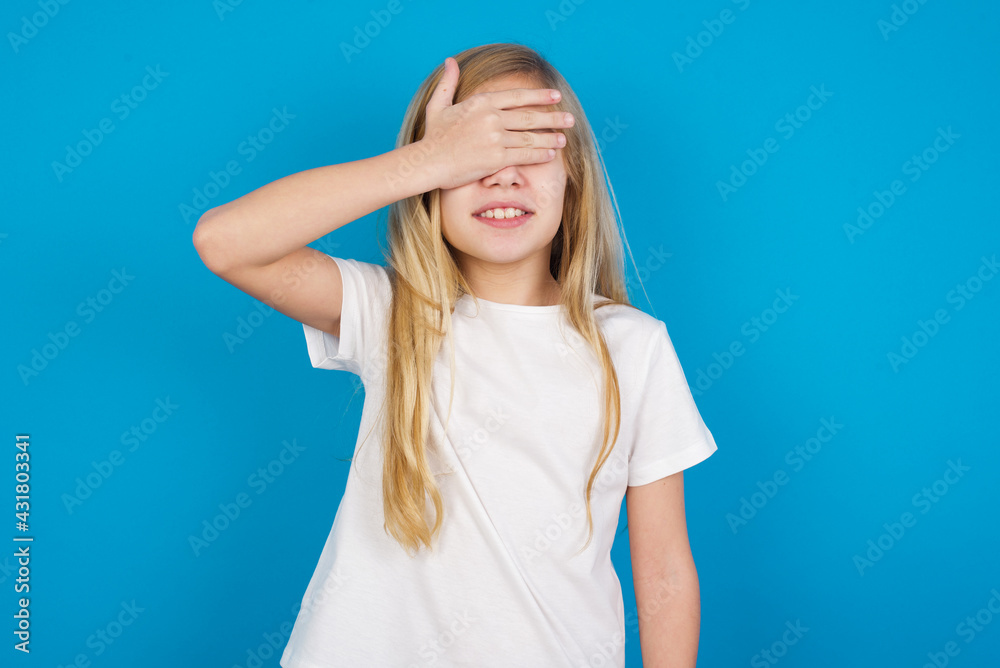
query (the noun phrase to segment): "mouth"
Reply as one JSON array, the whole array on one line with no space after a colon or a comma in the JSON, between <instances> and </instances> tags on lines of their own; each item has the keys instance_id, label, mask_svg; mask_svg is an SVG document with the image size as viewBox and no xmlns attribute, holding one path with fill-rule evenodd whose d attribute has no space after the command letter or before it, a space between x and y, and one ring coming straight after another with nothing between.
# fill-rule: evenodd
<instances>
[{"instance_id":1,"label":"mouth","mask_svg":"<svg viewBox=\"0 0 1000 668\"><path fill-rule=\"evenodd\" d=\"M477 211L472 214L473 218L480 222L499 228L517 227L527 221L530 216L534 215L534 211L530 209L522 202L510 200L491 201L481 206Z\"/></svg>"},{"instance_id":2,"label":"mouth","mask_svg":"<svg viewBox=\"0 0 1000 668\"><path fill-rule=\"evenodd\" d=\"M495 228L510 228L519 226L527 222L530 217L534 215L532 212L526 212L519 215L514 215L511 217L491 217L479 214L473 214L472 217L477 221L486 224Z\"/></svg>"},{"instance_id":3,"label":"mouth","mask_svg":"<svg viewBox=\"0 0 1000 668\"><path fill-rule=\"evenodd\" d=\"M486 202L473 212L473 215L482 215L491 210L495 214L501 213L510 215L511 210L518 210L525 213L535 213L525 203L514 200L496 200Z\"/></svg>"}]
</instances>

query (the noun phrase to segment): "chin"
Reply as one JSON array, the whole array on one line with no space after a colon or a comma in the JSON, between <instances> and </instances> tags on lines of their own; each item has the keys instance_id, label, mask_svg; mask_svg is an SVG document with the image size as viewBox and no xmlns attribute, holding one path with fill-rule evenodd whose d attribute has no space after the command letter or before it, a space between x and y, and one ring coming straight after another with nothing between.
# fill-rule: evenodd
<instances>
[{"instance_id":1,"label":"chin","mask_svg":"<svg viewBox=\"0 0 1000 668\"><path fill-rule=\"evenodd\" d=\"M531 253L517 245L510 245L512 246L500 248L495 246L487 247L475 247L468 250L464 251L466 255L473 257L481 261L499 264L512 263L527 257Z\"/></svg>"},{"instance_id":2,"label":"chin","mask_svg":"<svg viewBox=\"0 0 1000 668\"><path fill-rule=\"evenodd\" d=\"M456 250L465 255L482 261L500 264L515 262L530 256L551 241L558 230L559 222L555 222L550 233L545 234L540 232L546 225L545 221L534 220L526 226L509 229L498 229L473 221L467 226L462 225L458 235L451 234L454 230L444 227L445 237Z\"/></svg>"}]
</instances>

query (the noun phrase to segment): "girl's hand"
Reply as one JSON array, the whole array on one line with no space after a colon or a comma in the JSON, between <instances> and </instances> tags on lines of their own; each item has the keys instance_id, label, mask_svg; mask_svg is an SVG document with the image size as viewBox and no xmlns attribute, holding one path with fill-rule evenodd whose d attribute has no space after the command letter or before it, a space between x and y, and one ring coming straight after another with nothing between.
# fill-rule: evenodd
<instances>
[{"instance_id":1,"label":"girl's hand","mask_svg":"<svg viewBox=\"0 0 1000 668\"><path fill-rule=\"evenodd\" d=\"M572 115L566 112L508 111L522 106L540 106L556 104L560 98L553 96L554 90L545 88L522 88L476 94L456 105L453 98L459 75L458 63L450 57L445 60L445 71L426 107L426 129L421 142L425 142L430 152L428 164L436 173L436 188L455 188L495 173L507 166L548 162L555 157L555 150L565 145L565 134L558 132L537 131L541 129L569 127L573 125Z\"/></svg>"}]
</instances>

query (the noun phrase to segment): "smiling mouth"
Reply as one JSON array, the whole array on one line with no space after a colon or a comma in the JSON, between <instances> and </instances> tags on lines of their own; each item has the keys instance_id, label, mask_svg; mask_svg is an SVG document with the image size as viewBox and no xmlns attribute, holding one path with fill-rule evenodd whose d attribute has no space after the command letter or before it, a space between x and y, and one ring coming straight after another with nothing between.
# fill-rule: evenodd
<instances>
[{"instance_id":1,"label":"smiling mouth","mask_svg":"<svg viewBox=\"0 0 1000 668\"><path fill-rule=\"evenodd\" d=\"M527 214L535 213L532 211L518 207L490 207L472 215L479 217L495 219L512 218Z\"/></svg>"},{"instance_id":2,"label":"smiling mouth","mask_svg":"<svg viewBox=\"0 0 1000 668\"><path fill-rule=\"evenodd\" d=\"M505 228L516 227L522 225L534 214L530 212L526 212L509 218L505 217L499 218L486 216L478 214L473 214L473 218L478 221L496 228Z\"/></svg>"}]
</instances>

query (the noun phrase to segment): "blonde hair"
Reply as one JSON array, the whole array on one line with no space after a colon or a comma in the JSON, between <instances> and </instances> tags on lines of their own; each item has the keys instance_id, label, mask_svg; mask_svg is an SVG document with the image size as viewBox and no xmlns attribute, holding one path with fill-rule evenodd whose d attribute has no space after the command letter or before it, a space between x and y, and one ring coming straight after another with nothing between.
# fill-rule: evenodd
<instances>
[{"instance_id":1,"label":"blonde hair","mask_svg":"<svg viewBox=\"0 0 1000 668\"><path fill-rule=\"evenodd\" d=\"M465 294L475 295L465 279L442 232L439 189L397 201L389 207L387 236L390 250L384 253L392 289L387 351L382 489L386 532L408 551L417 552L423 544L430 549L443 521L443 501L426 457L430 419L432 368L445 337L449 341L452 386L448 417L454 396L455 363L451 316L457 300ZM589 533L585 548L593 536L590 496L598 474L617 441L622 417L618 378L605 340L597 326L594 309L614 304L636 308L629 302L624 275L623 249L617 226L616 206L603 178L606 174L593 131L573 90L559 72L534 50L520 44L500 43L477 46L454 56L461 72L452 103L457 104L485 83L512 75L527 77L541 87L561 90L562 99L546 109L570 111L576 120L572 127L560 129L568 139L563 149L567 173L562 220L551 245L550 273L561 285L561 302L568 321L591 347L602 366L605 387L603 444L584 490ZM425 108L443 73L442 63L423 81L407 109L395 148L423 139L425 129ZM424 516L428 494L436 510L432 528ZM607 298L595 304L591 294L596 294Z\"/></svg>"}]
</instances>

